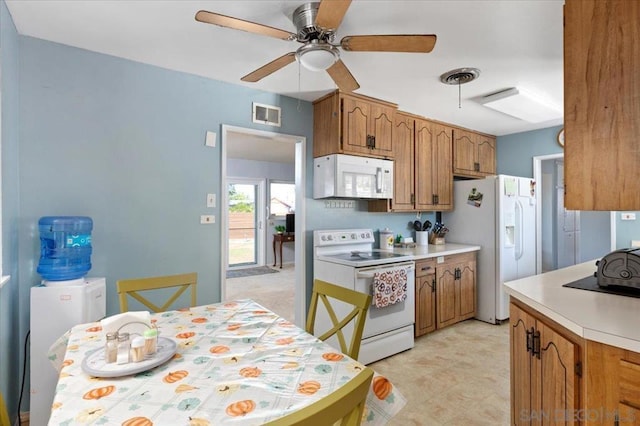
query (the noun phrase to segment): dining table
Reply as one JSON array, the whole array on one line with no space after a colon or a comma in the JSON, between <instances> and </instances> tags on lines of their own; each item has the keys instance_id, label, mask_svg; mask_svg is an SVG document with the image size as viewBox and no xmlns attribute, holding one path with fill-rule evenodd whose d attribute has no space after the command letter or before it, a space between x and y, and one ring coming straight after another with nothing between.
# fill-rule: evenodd
<instances>
[{"instance_id":1,"label":"dining table","mask_svg":"<svg viewBox=\"0 0 640 426\"><path fill-rule=\"evenodd\" d=\"M49 351L49 360L60 370L48 425L88 424L137 426L164 425L183 425L200 426L225 424L242 425L259 425L299 410L329 395L347 383L363 369L363 365L251 299L243 299L151 314L151 321L158 331L159 353L170 349L169 359L148 369L125 364L120 373L96 374L89 361L104 356L105 337L100 322L77 325L59 338ZM364 411L362 425L384 425L402 409L407 401L390 380L374 371Z\"/></svg>"}]
</instances>

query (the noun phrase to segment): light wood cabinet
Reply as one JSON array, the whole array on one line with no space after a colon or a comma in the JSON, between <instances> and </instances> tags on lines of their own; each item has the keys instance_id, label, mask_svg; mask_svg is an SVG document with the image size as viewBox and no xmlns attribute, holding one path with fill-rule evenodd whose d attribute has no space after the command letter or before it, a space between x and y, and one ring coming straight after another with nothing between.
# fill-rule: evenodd
<instances>
[{"instance_id":1,"label":"light wood cabinet","mask_svg":"<svg viewBox=\"0 0 640 426\"><path fill-rule=\"evenodd\" d=\"M452 153L452 129L444 125L402 112L397 112L394 119L393 132L394 162L394 194L391 200L378 200L369 202L369 211L445 211L453 209L453 178L451 161Z\"/></svg>"},{"instance_id":2,"label":"light wood cabinet","mask_svg":"<svg viewBox=\"0 0 640 426\"><path fill-rule=\"evenodd\" d=\"M462 129L455 128L453 131L453 175L467 177L477 178L496 174L496 141L495 137Z\"/></svg>"},{"instance_id":3,"label":"light wood cabinet","mask_svg":"<svg viewBox=\"0 0 640 426\"><path fill-rule=\"evenodd\" d=\"M396 105L386 102L354 94L347 94L336 91L314 102L314 157L338 153L392 159L394 152L392 136Z\"/></svg>"},{"instance_id":4,"label":"light wood cabinet","mask_svg":"<svg viewBox=\"0 0 640 426\"><path fill-rule=\"evenodd\" d=\"M415 299L416 309L415 322L415 336L417 337L436 330L436 290L435 259L416 261L416 275L415 284L416 288Z\"/></svg>"},{"instance_id":5,"label":"light wood cabinet","mask_svg":"<svg viewBox=\"0 0 640 426\"><path fill-rule=\"evenodd\" d=\"M586 383L585 410L602 414L598 417L584 423L590 425L640 425L640 353L638 353L592 341L587 341L585 367L589 373L597 370L598 374L585 374Z\"/></svg>"},{"instance_id":6,"label":"light wood cabinet","mask_svg":"<svg viewBox=\"0 0 640 426\"><path fill-rule=\"evenodd\" d=\"M640 192L637 187L640 180L640 152L638 148L638 136L640 132L640 75L639 70L640 49L640 2L625 0L566 0L564 7L564 59L565 203L566 208L572 210L640 210Z\"/></svg>"},{"instance_id":7,"label":"light wood cabinet","mask_svg":"<svg viewBox=\"0 0 640 426\"><path fill-rule=\"evenodd\" d=\"M476 253L472 252L462 254L439 257L440 263L434 258L424 260L416 262L416 316L415 337L440 329L475 316L476 308Z\"/></svg>"},{"instance_id":8,"label":"light wood cabinet","mask_svg":"<svg viewBox=\"0 0 640 426\"><path fill-rule=\"evenodd\" d=\"M577 336L573 339L568 337L570 332L511 302L510 306L511 412L511 425L549 424L562 424L569 425L578 424L580 403L581 346L577 341Z\"/></svg>"},{"instance_id":9,"label":"light wood cabinet","mask_svg":"<svg viewBox=\"0 0 640 426\"><path fill-rule=\"evenodd\" d=\"M470 253L445 257L445 263L436 265L436 285L437 309L436 307L437 328L442 328L475 316L476 298L476 266L475 253Z\"/></svg>"}]
</instances>

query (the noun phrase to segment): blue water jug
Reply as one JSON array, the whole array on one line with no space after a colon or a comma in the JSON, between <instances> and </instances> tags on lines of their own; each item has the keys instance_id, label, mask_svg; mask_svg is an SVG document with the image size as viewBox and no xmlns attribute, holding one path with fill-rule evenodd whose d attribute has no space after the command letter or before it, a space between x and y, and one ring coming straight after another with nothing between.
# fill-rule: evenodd
<instances>
[{"instance_id":1,"label":"blue water jug","mask_svg":"<svg viewBox=\"0 0 640 426\"><path fill-rule=\"evenodd\" d=\"M42 218L38 221L41 246L41 252L37 271L45 280L54 281L72 280L84 277L91 268L91 234L93 223L91 218L79 216L48 216Z\"/></svg>"}]
</instances>

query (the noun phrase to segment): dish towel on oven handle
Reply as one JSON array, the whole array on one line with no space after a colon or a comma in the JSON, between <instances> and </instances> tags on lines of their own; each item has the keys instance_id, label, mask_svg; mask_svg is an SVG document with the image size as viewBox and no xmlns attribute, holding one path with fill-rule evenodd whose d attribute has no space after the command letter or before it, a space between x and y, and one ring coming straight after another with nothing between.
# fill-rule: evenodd
<instances>
[{"instance_id":1,"label":"dish towel on oven handle","mask_svg":"<svg viewBox=\"0 0 640 426\"><path fill-rule=\"evenodd\" d=\"M381 272L375 272L373 278L373 290L372 294L373 304L376 308L383 308L405 300L407 296L407 270L404 268L400 268Z\"/></svg>"}]
</instances>

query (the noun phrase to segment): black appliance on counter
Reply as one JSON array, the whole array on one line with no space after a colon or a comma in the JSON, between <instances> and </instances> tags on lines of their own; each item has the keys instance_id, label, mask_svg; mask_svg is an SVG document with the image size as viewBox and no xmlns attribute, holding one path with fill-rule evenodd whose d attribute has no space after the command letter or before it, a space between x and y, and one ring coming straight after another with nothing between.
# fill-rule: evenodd
<instances>
[{"instance_id":1,"label":"black appliance on counter","mask_svg":"<svg viewBox=\"0 0 640 426\"><path fill-rule=\"evenodd\" d=\"M597 284L601 287L615 286L624 287L631 287L640 290L640 248L627 248L614 251L606 255L600 260L595 263L598 267L596 274Z\"/></svg>"},{"instance_id":2,"label":"black appliance on counter","mask_svg":"<svg viewBox=\"0 0 640 426\"><path fill-rule=\"evenodd\" d=\"M594 275L569 283L562 285L566 287L594 291L604 293L635 297L640 298L640 248L627 248L614 251L606 255L601 259L596 262L597 270Z\"/></svg>"}]
</instances>

